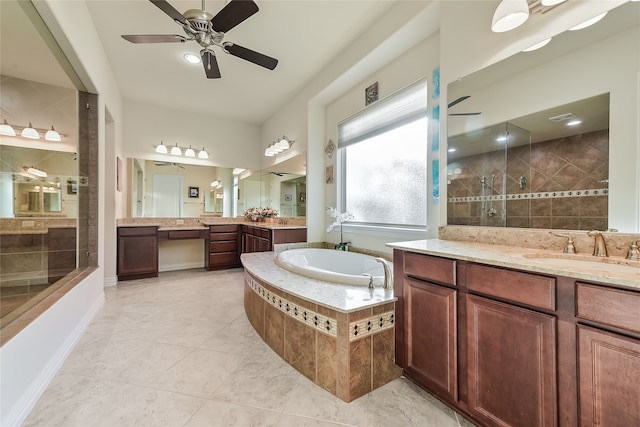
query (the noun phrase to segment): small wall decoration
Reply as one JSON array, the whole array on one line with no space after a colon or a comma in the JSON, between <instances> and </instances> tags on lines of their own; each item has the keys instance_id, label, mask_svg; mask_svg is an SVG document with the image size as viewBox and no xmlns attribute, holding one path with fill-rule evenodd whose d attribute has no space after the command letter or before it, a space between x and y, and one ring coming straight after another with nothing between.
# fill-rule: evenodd
<instances>
[{"instance_id":1,"label":"small wall decoration","mask_svg":"<svg viewBox=\"0 0 640 427\"><path fill-rule=\"evenodd\" d=\"M327 184L332 184L334 181L333 165L331 166L327 166L326 169L326 173L325 175Z\"/></svg>"},{"instance_id":2,"label":"small wall decoration","mask_svg":"<svg viewBox=\"0 0 640 427\"><path fill-rule=\"evenodd\" d=\"M122 183L122 162L120 157L116 157L116 181L117 191L121 192L123 188Z\"/></svg>"},{"instance_id":3,"label":"small wall decoration","mask_svg":"<svg viewBox=\"0 0 640 427\"><path fill-rule=\"evenodd\" d=\"M440 96L440 68L437 68L433 70L432 75L432 98L437 100Z\"/></svg>"},{"instance_id":4,"label":"small wall decoration","mask_svg":"<svg viewBox=\"0 0 640 427\"><path fill-rule=\"evenodd\" d=\"M188 193L189 198L198 198L199 196L199 187L191 187L190 185L189 190L189 195Z\"/></svg>"},{"instance_id":5,"label":"small wall decoration","mask_svg":"<svg viewBox=\"0 0 640 427\"><path fill-rule=\"evenodd\" d=\"M378 82L375 82L370 86L365 89L365 105L368 105L378 100Z\"/></svg>"},{"instance_id":6,"label":"small wall decoration","mask_svg":"<svg viewBox=\"0 0 640 427\"><path fill-rule=\"evenodd\" d=\"M78 190L78 185L77 181L73 180L68 180L67 183L67 194L77 194Z\"/></svg>"},{"instance_id":7,"label":"small wall decoration","mask_svg":"<svg viewBox=\"0 0 640 427\"><path fill-rule=\"evenodd\" d=\"M325 152L327 155L330 160L333 156L336 147L334 142L330 139L327 144L325 148Z\"/></svg>"},{"instance_id":8,"label":"small wall decoration","mask_svg":"<svg viewBox=\"0 0 640 427\"><path fill-rule=\"evenodd\" d=\"M284 196L284 200L287 201L292 201L292 194L285 194Z\"/></svg>"},{"instance_id":9,"label":"small wall decoration","mask_svg":"<svg viewBox=\"0 0 640 427\"><path fill-rule=\"evenodd\" d=\"M306 194L305 192L301 192L299 196L299 200L302 204L303 203L306 201Z\"/></svg>"}]
</instances>

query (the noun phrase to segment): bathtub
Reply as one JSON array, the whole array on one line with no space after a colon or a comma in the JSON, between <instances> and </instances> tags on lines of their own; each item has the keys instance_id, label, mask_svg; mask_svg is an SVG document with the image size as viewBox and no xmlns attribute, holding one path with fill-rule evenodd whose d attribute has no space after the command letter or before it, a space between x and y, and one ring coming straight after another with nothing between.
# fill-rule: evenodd
<instances>
[{"instance_id":1,"label":"bathtub","mask_svg":"<svg viewBox=\"0 0 640 427\"><path fill-rule=\"evenodd\" d=\"M314 248L304 248L287 250L278 254L275 259L276 264L288 271L310 278L341 284L365 286L369 286L369 274L373 277L374 287L384 286L384 267L374 257L360 253Z\"/></svg>"}]
</instances>

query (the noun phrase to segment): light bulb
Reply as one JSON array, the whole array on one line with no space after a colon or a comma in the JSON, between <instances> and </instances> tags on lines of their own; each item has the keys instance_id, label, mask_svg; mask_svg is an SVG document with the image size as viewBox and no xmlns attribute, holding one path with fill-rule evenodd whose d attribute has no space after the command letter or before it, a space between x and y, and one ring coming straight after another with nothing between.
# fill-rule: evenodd
<instances>
[{"instance_id":1,"label":"light bulb","mask_svg":"<svg viewBox=\"0 0 640 427\"><path fill-rule=\"evenodd\" d=\"M189 148L185 150L184 156L185 155L187 157L195 158L195 151L189 145Z\"/></svg>"},{"instance_id":2,"label":"light bulb","mask_svg":"<svg viewBox=\"0 0 640 427\"><path fill-rule=\"evenodd\" d=\"M182 155L182 150L177 146L177 142L176 144L173 148L172 146L170 153L173 155L179 156Z\"/></svg>"},{"instance_id":3,"label":"light bulb","mask_svg":"<svg viewBox=\"0 0 640 427\"><path fill-rule=\"evenodd\" d=\"M51 129L46 132L45 136L45 140L59 142L61 141L61 137L59 133L55 130L53 126L52 125Z\"/></svg>"},{"instance_id":4,"label":"light bulb","mask_svg":"<svg viewBox=\"0 0 640 427\"><path fill-rule=\"evenodd\" d=\"M29 123L29 126L23 129L21 133L21 136L25 138L34 139L38 139L40 138L38 133L36 129L33 128L31 123Z\"/></svg>"},{"instance_id":5,"label":"light bulb","mask_svg":"<svg viewBox=\"0 0 640 427\"><path fill-rule=\"evenodd\" d=\"M205 151L204 146L203 148L198 154L198 158L203 159L208 159L209 157L208 153Z\"/></svg>"},{"instance_id":6,"label":"light bulb","mask_svg":"<svg viewBox=\"0 0 640 427\"><path fill-rule=\"evenodd\" d=\"M166 154L168 153L168 150L166 146L161 142L161 144L157 145L155 151L157 152L155 153Z\"/></svg>"}]
</instances>

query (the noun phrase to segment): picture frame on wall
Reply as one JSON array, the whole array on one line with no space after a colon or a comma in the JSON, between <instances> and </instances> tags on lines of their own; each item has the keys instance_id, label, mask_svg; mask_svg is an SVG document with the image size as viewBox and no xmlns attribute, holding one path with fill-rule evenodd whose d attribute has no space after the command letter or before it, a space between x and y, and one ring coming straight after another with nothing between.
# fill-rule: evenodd
<instances>
[{"instance_id":1,"label":"picture frame on wall","mask_svg":"<svg viewBox=\"0 0 640 427\"><path fill-rule=\"evenodd\" d=\"M77 181L73 180L68 180L67 183L67 194L77 194L78 190L78 185Z\"/></svg>"},{"instance_id":2,"label":"picture frame on wall","mask_svg":"<svg viewBox=\"0 0 640 427\"><path fill-rule=\"evenodd\" d=\"M287 201L292 201L292 194L287 193L287 194L284 195L284 200Z\"/></svg>"},{"instance_id":3,"label":"picture frame on wall","mask_svg":"<svg viewBox=\"0 0 640 427\"><path fill-rule=\"evenodd\" d=\"M188 197L191 198L198 198L199 196L199 187L195 187L189 186L189 190Z\"/></svg>"},{"instance_id":4,"label":"picture frame on wall","mask_svg":"<svg viewBox=\"0 0 640 427\"><path fill-rule=\"evenodd\" d=\"M378 82L376 82L371 85L365 89L365 106L377 101L378 99Z\"/></svg>"}]
</instances>

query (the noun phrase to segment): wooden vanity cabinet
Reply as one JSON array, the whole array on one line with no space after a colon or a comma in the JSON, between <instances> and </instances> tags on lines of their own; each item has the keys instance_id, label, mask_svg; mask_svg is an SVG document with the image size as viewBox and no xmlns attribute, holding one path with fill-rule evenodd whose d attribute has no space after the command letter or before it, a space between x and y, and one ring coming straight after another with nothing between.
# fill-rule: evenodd
<instances>
[{"instance_id":1,"label":"wooden vanity cabinet","mask_svg":"<svg viewBox=\"0 0 640 427\"><path fill-rule=\"evenodd\" d=\"M117 272L118 280L125 280L138 279L158 276L158 249L157 226L139 226L134 227L118 227L117 232L118 236L117 253Z\"/></svg>"},{"instance_id":2,"label":"wooden vanity cabinet","mask_svg":"<svg viewBox=\"0 0 640 427\"><path fill-rule=\"evenodd\" d=\"M205 266L207 270L214 270L239 267L241 265L239 254L240 240L239 225L235 224L224 224L222 225L210 225L208 239L206 240L208 249L205 253Z\"/></svg>"},{"instance_id":3,"label":"wooden vanity cabinet","mask_svg":"<svg viewBox=\"0 0 640 427\"><path fill-rule=\"evenodd\" d=\"M242 253L273 251L275 244L305 242L307 234L305 228L271 228L248 225L242 225L242 246L241 244Z\"/></svg>"},{"instance_id":4,"label":"wooden vanity cabinet","mask_svg":"<svg viewBox=\"0 0 640 427\"><path fill-rule=\"evenodd\" d=\"M577 329L578 345L580 426L640 426L640 321L638 317L640 313L640 293L581 282L576 282L576 288L578 324Z\"/></svg>"}]
</instances>

